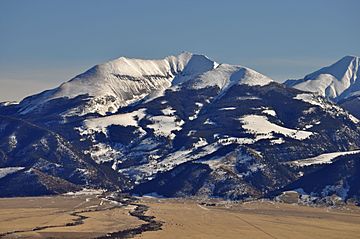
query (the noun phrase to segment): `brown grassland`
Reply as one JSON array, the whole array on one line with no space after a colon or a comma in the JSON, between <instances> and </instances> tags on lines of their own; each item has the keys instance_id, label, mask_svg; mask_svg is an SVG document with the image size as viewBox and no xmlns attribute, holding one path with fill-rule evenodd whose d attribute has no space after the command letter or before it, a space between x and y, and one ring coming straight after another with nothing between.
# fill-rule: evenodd
<instances>
[{"instance_id":1,"label":"brown grassland","mask_svg":"<svg viewBox=\"0 0 360 239\"><path fill-rule=\"evenodd\" d=\"M44 197L16 198L0 199L0 234L5 238L92 238L104 235L109 232L114 232L127 229L141 224L142 222L128 214L132 207L116 207L111 203L93 195L85 196L66 196ZM77 223L82 218L83 223Z\"/></svg>"},{"instance_id":2,"label":"brown grassland","mask_svg":"<svg viewBox=\"0 0 360 239\"><path fill-rule=\"evenodd\" d=\"M153 231L146 231L141 234L135 235L135 238L149 239L154 238L229 238L278 238L292 238L296 239L305 238L359 238L360 232L360 209L354 206L349 206L338 208L315 207L303 206L265 201L258 201L243 203L231 203L218 201L214 204L202 204L199 200L142 198L135 204L141 204L150 207L144 215L155 216L155 220L163 222L161 230ZM131 205L121 207L97 196L82 195L84 196L75 196L33 197L25 198L6 198L0 199L0 238L94 238L106 235L108 233L129 230L138 227L145 222L129 214L133 211L135 206Z\"/></svg>"},{"instance_id":3,"label":"brown grassland","mask_svg":"<svg viewBox=\"0 0 360 239\"><path fill-rule=\"evenodd\" d=\"M359 238L360 232L360 209L353 206L335 209L327 208L318 208L289 204L257 201L245 203L224 203L219 206L203 206L193 201L165 200L143 200L143 203L149 206L149 210L147 214L155 216L157 219L165 222L161 231L147 232L137 237L145 239L159 238L205 238L209 239L214 238L229 238L284 239L288 238L297 239L320 238L333 239Z\"/></svg>"}]
</instances>

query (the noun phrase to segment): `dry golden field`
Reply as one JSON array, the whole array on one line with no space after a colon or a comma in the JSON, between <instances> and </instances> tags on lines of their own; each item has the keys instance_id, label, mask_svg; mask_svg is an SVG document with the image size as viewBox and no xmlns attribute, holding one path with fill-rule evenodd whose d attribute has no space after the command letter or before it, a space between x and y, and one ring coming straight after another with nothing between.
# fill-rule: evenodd
<instances>
[{"instance_id":1,"label":"dry golden field","mask_svg":"<svg viewBox=\"0 0 360 239\"><path fill-rule=\"evenodd\" d=\"M231 238L282 239L301 239L299 238L310 239L323 238L332 239L360 238L360 212L359 208L349 206L341 209L317 208L287 204L267 202L253 202L237 204L233 203L222 203L221 206L203 206L193 201L179 200L150 200L143 199L143 203L149 206L150 208L147 214L155 216L158 220L164 221L161 231L150 232L146 232L136 238L143 238L141 239L182 238L206 239L219 238Z\"/></svg>"},{"instance_id":2,"label":"dry golden field","mask_svg":"<svg viewBox=\"0 0 360 239\"><path fill-rule=\"evenodd\" d=\"M148 223L131 214L137 205L120 206L94 195L83 195L81 196L63 196L18 198L0 199L0 238L95 238L103 236L109 233L130 231L133 237L147 239L156 238L210 238L267 238L271 239L292 238L298 239L303 238L324 238L328 239L335 238L359 238L360 232L360 209L353 206L349 206L337 209L320 207L318 208L288 204L259 201L244 203L230 203L218 201L214 204L203 204L197 200L167 199L141 198L136 204L149 206L144 215L155 216L156 222L162 222L161 230L144 232L141 226ZM114 234L111 238L121 238L125 234Z\"/></svg>"},{"instance_id":3,"label":"dry golden field","mask_svg":"<svg viewBox=\"0 0 360 239\"><path fill-rule=\"evenodd\" d=\"M117 207L112 203L92 195L85 195L83 196L66 196L17 198L0 199L0 235L4 238L91 238L98 237L107 233L119 231L134 227L142 223L136 218L129 215L129 212L133 207ZM80 221L84 223L77 223Z\"/></svg>"}]
</instances>

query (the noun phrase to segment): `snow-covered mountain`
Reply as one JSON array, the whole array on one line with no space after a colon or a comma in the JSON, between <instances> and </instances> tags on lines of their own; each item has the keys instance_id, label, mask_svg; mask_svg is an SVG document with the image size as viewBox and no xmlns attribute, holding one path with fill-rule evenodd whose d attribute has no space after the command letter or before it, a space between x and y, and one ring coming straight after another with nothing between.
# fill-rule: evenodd
<instances>
[{"instance_id":1,"label":"snow-covered mountain","mask_svg":"<svg viewBox=\"0 0 360 239\"><path fill-rule=\"evenodd\" d=\"M346 56L331 65L323 68L310 74L299 80L289 80L285 82L286 85L305 91L314 92L318 93L323 96L332 100L337 101L351 97L360 94L360 58L355 56Z\"/></svg>"},{"instance_id":2,"label":"snow-covered mountain","mask_svg":"<svg viewBox=\"0 0 360 239\"><path fill-rule=\"evenodd\" d=\"M38 195L63 193L72 190L81 189L81 185L91 184L92 186L118 188L117 184L126 184L124 179L115 172L112 172L98 165L90 158L78 151L78 149L67 140L59 134L48 129L18 118L0 115L0 196L34 196Z\"/></svg>"},{"instance_id":3,"label":"snow-covered mountain","mask_svg":"<svg viewBox=\"0 0 360 239\"><path fill-rule=\"evenodd\" d=\"M37 109L47 102L51 100L65 97L71 99L81 96L85 96L90 99L86 106L73 109L69 114L77 114L98 113L103 115L116 112L121 107L123 107L142 99L151 94L159 94L170 87L174 84L185 81L212 69L216 67L217 63L202 55L197 55L186 52L176 56L170 56L160 60L150 60L134 59L122 57L96 66L68 81L56 88L39 94L34 97L29 97L22 102L23 106L22 111L23 114Z\"/></svg>"},{"instance_id":4,"label":"snow-covered mountain","mask_svg":"<svg viewBox=\"0 0 360 239\"><path fill-rule=\"evenodd\" d=\"M302 79L296 80L289 80L285 82L285 85L306 91L317 93L339 104L357 117L360 117L360 112L359 108L360 104L360 58L355 56L346 56L329 66L325 67L306 76Z\"/></svg>"},{"instance_id":5,"label":"snow-covered mountain","mask_svg":"<svg viewBox=\"0 0 360 239\"><path fill-rule=\"evenodd\" d=\"M166 196L216 196L233 199L265 196L270 192L285 189L299 179L324 167L323 160L313 160L325 155L333 155L331 159L326 161L326 165L336 162L338 158L355 157L360 146L360 131L358 119L340 107L318 95L286 87L251 69L237 65L219 64L205 56L182 52L179 56L171 56L161 60L146 60L121 58L97 66L54 89L26 98L18 104L0 104L0 115L3 119L0 123L0 166L8 173L0 179L0 189L20 182L30 182L40 192L53 192L57 190L43 191L43 187L53 187L55 181L61 179L61 191L78 186L115 188L139 194L154 193ZM37 131L30 137L26 136L36 127ZM21 188L11 188L5 196ZM352 197L360 196L355 192Z\"/></svg>"},{"instance_id":6,"label":"snow-covered mountain","mask_svg":"<svg viewBox=\"0 0 360 239\"><path fill-rule=\"evenodd\" d=\"M239 66L220 65L205 56L185 52L177 56L170 56L160 60L150 60L134 59L122 57L96 66L54 89L43 92L37 95L26 98L21 103L21 113L25 114L32 111L35 111L51 100L62 98L67 98L71 99L82 97L86 99L88 103L73 108L63 114L68 116L81 114L96 113L103 115L116 112L120 108L133 104L147 97L152 98L162 94L165 90L191 80L194 88L198 88L205 87L209 85L217 85L222 88L228 87L234 83L239 82L246 84L263 84L271 81L270 79L250 69Z\"/></svg>"}]
</instances>

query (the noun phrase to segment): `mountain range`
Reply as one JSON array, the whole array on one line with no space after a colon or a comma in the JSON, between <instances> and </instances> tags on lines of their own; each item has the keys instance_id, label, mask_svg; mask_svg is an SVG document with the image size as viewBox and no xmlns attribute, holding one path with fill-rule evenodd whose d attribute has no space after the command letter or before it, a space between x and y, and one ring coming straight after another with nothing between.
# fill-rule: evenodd
<instances>
[{"instance_id":1,"label":"mountain range","mask_svg":"<svg viewBox=\"0 0 360 239\"><path fill-rule=\"evenodd\" d=\"M335 197L340 200L360 200L360 187L358 183L360 166L358 159L360 153L359 96L359 57L347 56L329 67L325 67L298 80L289 80L281 84L264 75L244 66L218 63L205 56L186 52L176 56L170 56L160 60L142 60L122 57L96 66L53 89L28 97L17 103L0 103L0 196L28 196L63 193L89 187L117 190L138 195L146 194L169 197L217 197L236 200L252 198L273 197L289 190L298 192L300 198L312 201L320 201Z\"/></svg>"}]
</instances>

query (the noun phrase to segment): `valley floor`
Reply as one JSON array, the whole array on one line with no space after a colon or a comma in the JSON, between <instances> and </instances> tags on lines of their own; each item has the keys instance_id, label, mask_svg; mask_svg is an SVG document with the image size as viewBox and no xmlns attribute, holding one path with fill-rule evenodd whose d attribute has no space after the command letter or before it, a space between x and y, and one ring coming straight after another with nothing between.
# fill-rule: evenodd
<instances>
[{"instance_id":1,"label":"valley floor","mask_svg":"<svg viewBox=\"0 0 360 239\"><path fill-rule=\"evenodd\" d=\"M127 205L121 205L95 195L36 197L24 198L6 198L0 199L0 238L101 238L108 234L108 238L127 238L131 237L147 239L156 238L262 238L274 239L289 238L357 238L360 233L360 208L349 206L338 208L318 208L265 201L258 201L243 203L230 203L222 201L208 201L177 199L142 198L135 202L131 202Z\"/></svg>"},{"instance_id":2,"label":"valley floor","mask_svg":"<svg viewBox=\"0 0 360 239\"><path fill-rule=\"evenodd\" d=\"M350 207L334 209L328 208L318 208L281 203L263 202L258 201L238 204L221 202L219 206L205 206L193 201L173 200L169 199L165 200L143 200L143 203L149 206L149 210L146 214L153 215L159 220L164 222L162 230L153 232L146 232L136 238L150 239L173 238L205 238L209 239L214 238L233 238L282 239L291 238L296 239L305 238L324 238L328 239L333 238L359 238L360 232L360 209L355 207Z\"/></svg>"},{"instance_id":3,"label":"valley floor","mask_svg":"<svg viewBox=\"0 0 360 239\"><path fill-rule=\"evenodd\" d=\"M142 222L128 213L134 209L132 205L120 207L115 203L95 195L82 195L80 196L65 196L43 197L15 198L6 198L0 199L0 238L96 238L105 235L110 232L115 232L128 229L142 224Z\"/></svg>"}]
</instances>

